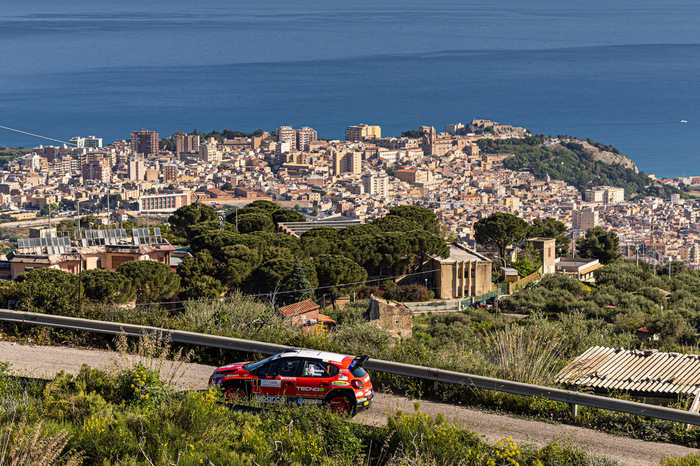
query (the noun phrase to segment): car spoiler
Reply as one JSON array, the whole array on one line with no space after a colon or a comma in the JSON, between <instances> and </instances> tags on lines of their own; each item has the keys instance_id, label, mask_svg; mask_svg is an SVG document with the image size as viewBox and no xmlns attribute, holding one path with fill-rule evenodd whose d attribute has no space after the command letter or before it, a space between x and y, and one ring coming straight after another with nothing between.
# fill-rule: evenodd
<instances>
[{"instance_id":1,"label":"car spoiler","mask_svg":"<svg viewBox=\"0 0 700 466\"><path fill-rule=\"evenodd\" d=\"M348 370L352 371L354 368L358 367L362 367L365 362L369 359L369 358L368 354L364 356L359 356L355 357L351 364L349 365Z\"/></svg>"}]
</instances>

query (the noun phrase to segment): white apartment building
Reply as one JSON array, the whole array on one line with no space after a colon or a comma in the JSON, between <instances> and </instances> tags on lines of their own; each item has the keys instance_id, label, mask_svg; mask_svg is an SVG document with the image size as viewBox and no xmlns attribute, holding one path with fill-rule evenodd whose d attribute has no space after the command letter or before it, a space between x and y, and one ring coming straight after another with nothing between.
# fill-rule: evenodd
<instances>
[{"instance_id":1,"label":"white apartment building","mask_svg":"<svg viewBox=\"0 0 700 466\"><path fill-rule=\"evenodd\" d=\"M388 175L384 172L370 172L362 175L363 184L365 193L374 196L385 198L388 193Z\"/></svg>"}]
</instances>

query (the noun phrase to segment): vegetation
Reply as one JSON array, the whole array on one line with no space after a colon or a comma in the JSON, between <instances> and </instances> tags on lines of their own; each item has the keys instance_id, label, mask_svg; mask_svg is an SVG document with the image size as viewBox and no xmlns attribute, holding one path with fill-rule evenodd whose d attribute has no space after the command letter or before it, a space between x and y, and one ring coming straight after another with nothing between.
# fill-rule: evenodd
<instances>
[{"instance_id":1,"label":"vegetation","mask_svg":"<svg viewBox=\"0 0 700 466\"><path fill-rule=\"evenodd\" d=\"M4 166L9 162L21 156L32 152L32 149L25 148L21 147L15 148L11 148L0 146L0 166Z\"/></svg>"},{"instance_id":2,"label":"vegetation","mask_svg":"<svg viewBox=\"0 0 700 466\"><path fill-rule=\"evenodd\" d=\"M526 237L528 230L528 223L514 215L506 213L495 213L487 217L481 219L474 224L474 237L478 243L495 247L504 266L506 265L506 249L513 244L521 241Z\"/></svg>"},{"instance_id":3,"label":"vegetation","mask_svg":"<svg viewBox=\"0 0 700 466\"><path fill-rule=\"evenodd\" d=\"M587 231L584 238L579 241L577 245L577 250L581 257L598 259L602 264L608 264L619 259L622 256L618 253L619 247L619 239L614 232L609 232L600 227L594 227Z\"/></svg>"},{"instance_id":4,"label":"vegetation","mask_svg":"<svg viewBox=\"0 0 700 466\"><path fill-rule=\"evenodd\" d=\"M596 286L585 285L573 278L562 276L546 276L538 283L529 285L516 295L500 300L501 309L520 312L581 313L592 319L602 319L611 324L620 332L633 332L644 326L661 335L660 341L646 341L645 345L674 351L683 350L678 345L696 345L699 340L695 330L700 324L700 272L691 269L677 261L670 265L671 273L669 278L669 266L659 267L656 274L651 266L643 262L636 265L634 261L619 261L595 271Z\"/></svg>"},{"instance_id":5,"label":"vegetation","mask_svg":"<svg viewBox=\"0 0 700 466\"><path fill-rule=\"evenodd\" d=\"M499 140L483 139L476 142L483 153L512 153L516 156L503 160L504 167L513 170L527 170L539 179L544 179L549 175L552 179L564 181L582 191L598 185L605 185L623 187L628 198L641 197L651 195L668 199L672 193L682 193L679 189L668 185L658 186L643 172L637 173L632 169L595 160L591 152L580 143L573 141L557 146L544 146L545 136L537 135L529 137ZM597 143L593 143L604 150L610 149L617 154L616 149Z\"/></svg>"},{"instance_id":6,"label":"vegetation","mask_svg":"<svg viewBox=\"0 0 700 466\"><path fill-rule=\"evenodd\" d=\"M75 377L61 372L45 385L24 386L7 374L7 365L0 367L0 383L5 388L0 394L0 444L5 447L0 452L2 464L44 465L109 464L153 465L158 464L200 465L258 464L264 465L329 464L347 465L362 464L384 465L401 464L493 464L552 465L556 464L613 465L612 461L591 456L571 446L553 443L542 448L518 445L508 437L491 445L481 440L478 435L450 423L441 415L434 418L422 413L418 403L413 414L399 412L389 415L383 427L363 426L316 406L267 408L264 416L227 409L217 390L177 393L159 371L138 363L112 373L83 367Z\"/></svg>"},{"instance_id":7,"label":"vegetation","mask_svg":"<svg viewBox=\"0 0 700 466\"><path fill-rule=\"evenodd\" d=\"M275 232L275 225L281 221L301 221L304 216L269 201L258 200L228 214L223 228L215 221L196 221L194 209L180 208L170 219L173 230L188 238L195 258L184 262L177 269L183 283L184 296L191 298L211 297L240 290L248 293L265 294L279 303L289 303L292 297L297 297L300 283L304 282L298 273L294 272L298 261L311 288L317 289L317 297L327 296L333 303L338 293L358 286L370 276L400 275L418 270L426 260L435 255L446 257L450 253L444 238L445 234L435 213L425 207L403 206L392 208L386 217L379 218L368 224L353 226L339 230L328 227L316 227L302 234L300 238ZM351 287L338 285L353 283Z\"/></svg>"}]
</instances>

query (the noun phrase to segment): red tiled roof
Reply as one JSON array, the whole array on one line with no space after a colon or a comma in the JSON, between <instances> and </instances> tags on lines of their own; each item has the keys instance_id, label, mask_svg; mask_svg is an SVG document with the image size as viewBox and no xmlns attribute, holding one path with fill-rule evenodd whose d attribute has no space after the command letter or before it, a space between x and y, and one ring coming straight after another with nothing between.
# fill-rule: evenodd
<instances>
[{"instance_id":1,"label":"red tiled roof","mask_svg":"<svg viewBox=\"0 0 700 466\"><path fill-rule=\"evenodd\" d=\"M300 315L315 310L320 309L320 306L313 301L309 299L307 300L285 306L278 309L285 317L290 317L296 315Z\"/></svg>"}]
</instances>

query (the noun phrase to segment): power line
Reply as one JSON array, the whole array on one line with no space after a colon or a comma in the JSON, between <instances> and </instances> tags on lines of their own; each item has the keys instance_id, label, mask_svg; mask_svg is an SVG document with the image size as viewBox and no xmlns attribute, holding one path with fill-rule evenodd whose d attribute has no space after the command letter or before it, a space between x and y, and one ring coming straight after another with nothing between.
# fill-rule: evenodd
<instances>
[{"instance_id":1,"label":"power line","mask_svg":"<svg viewBox=\"0 0 700 466\"><path fill-rule=\"evenodd\" d=\"M71 143L53 138L48 137L16 129L0 125L0 129L3 129L31 136L44 139L69 145L69 146L73 145Z\"/></svg>"}]
</instances>

